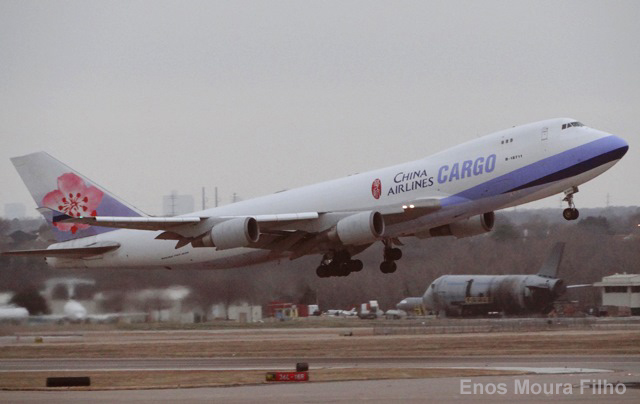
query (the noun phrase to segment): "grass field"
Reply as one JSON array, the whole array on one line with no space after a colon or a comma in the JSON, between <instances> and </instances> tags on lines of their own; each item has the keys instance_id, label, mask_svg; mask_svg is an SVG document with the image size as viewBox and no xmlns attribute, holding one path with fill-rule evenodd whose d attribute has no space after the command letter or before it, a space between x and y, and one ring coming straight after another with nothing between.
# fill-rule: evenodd
<instances>
[{"instance_id":1,"label":"grass field","mask_svg":"<svg viewBox=\"0 0 640 404\"><path fill-rule=\"evenodd\" d=\"M140 332L136 333L94 332L75 335L68 338L42 334L42 343L35 343L36 337L25 336L0 346L0 359L41 358L143 358L236 357L369 357L390 356L405 357L467 355L490 355L569 354L591 355L600 354L640 354L640 331L565 331L555 332L411 335L374 336L364 330L353 330L353 336L340 336L337 330L317 332L245 332L217 334L174 332Z\"/></svg>"},{"instance_id":2,"label":"grass field","mask_svg":"<svg viewBox=\"0 0 640 404\"><path fill-rule=\"evenodd\" d=\"M187 371L100 371L78 372L57 372L56 376L87 376L91 378L91 387L67 387L63 389L85 390L173 388L217 387L245 385L266 384L266 372L257 370L241 371ZM489 369L452 369L448 368L414 369L327 369L313 370L308 373L311 382L339 381L350 380L371 380L421 378L461 377L472 377L522 374L522 372L493 370ZM9 390L52 390L46 387L46 378L51 376L51 372L9 372L1 374L0 383L0 389Z\"/></svg>"}]
</instances>

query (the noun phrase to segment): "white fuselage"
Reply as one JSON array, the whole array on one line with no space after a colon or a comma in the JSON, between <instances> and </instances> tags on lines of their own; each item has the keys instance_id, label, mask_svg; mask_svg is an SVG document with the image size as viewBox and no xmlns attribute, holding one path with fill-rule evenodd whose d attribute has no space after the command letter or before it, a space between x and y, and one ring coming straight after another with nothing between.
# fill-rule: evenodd
<instances>
[{"instance_id":1,"label":"white fuselage","mask_svg":"<svg viewBox=\"0 0 640 404\"><path fill-rule=\"evenodd\" d=\"M586 127L560 128L571 119L556 119L516 127L478 138L422 159L326 182L316 184L194 213L189 216L229 216L294 213L299 212L336 212L372 210L421 198L440 198L442 209L415 219L386 226L384 238L407 236L465 218L547 197L588 181L610 168L619 159L593 158L626 146L624 140L610 134ZM177 250L175 241L154 239L160 232L123 229L57 244L64 247L85 246L93 242L116 241L122 246L116 250L96 257L81 259L47 258L48 263L56 267L161 267L172 268L186 266L205 268L227 268L253 264L283 257L287 254L257 249L241 248L219 251L214 248L194 248L189 245ZM375 199L374 184L380 184L378 191L379 197Z\"/></svg>"}]
</instances>

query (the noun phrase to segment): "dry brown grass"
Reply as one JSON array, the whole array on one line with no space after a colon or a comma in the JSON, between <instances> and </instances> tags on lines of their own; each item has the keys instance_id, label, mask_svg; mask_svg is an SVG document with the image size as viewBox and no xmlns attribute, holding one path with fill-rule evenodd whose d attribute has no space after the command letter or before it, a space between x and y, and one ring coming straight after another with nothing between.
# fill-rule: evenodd
<instances>
[{"instance_id":1,"label":"dry brown grass","mask_svg":"<svg viewBox=\"0 0 640 404\"><path fill-rule=\"evenodd\" d=\"M388 356L405 357L466 355L491 355L570 354L580 355L625 354L640 354L640 331L583 331L436 335L388 336L356 335L352 337L340 337L337 332L290 336L286 333L261 336L248 332L224 336L210 335L166 335L164 339L149 338L150 333L120 339L121 334L116 333L82 337L72 341L61 341L44 337L44 343L33 343L33 338L0 346L0 358L165 358L220 357L374 357Z\"/></svg>"},{"instance_id":2,"label":"dry brown grass","mask_svg":"<svg viewBox=\"0 0 640 404\"><path fill-rule=\"evenodd\" d=\"M64 372L64 376L87 376L91 378L91 387L55 388L46 388L46 378L51 376L51 372L12 372L2 373L0 380L0 389L9 390L29 390L40 389L47 390L62 389L85 390L175 388L211 387L265 384L266 371L252 370L248 371L101 371L79 372ZM329 381L362 380L457 377L470 377L523 374L522 372L481 369L452 369L448 368L408 369L323 369L309 371L310 382ZM61 372L56 372L55 377L61 377Z\"/></svg>"}]
</instances>

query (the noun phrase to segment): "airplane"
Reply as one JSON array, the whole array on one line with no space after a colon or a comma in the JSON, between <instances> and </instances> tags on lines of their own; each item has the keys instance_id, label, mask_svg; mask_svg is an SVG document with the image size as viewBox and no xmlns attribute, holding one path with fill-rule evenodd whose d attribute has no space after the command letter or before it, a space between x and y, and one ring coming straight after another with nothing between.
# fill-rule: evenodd
<instances>
[{"instance_id":1,"label":"airplane","mask_svg":"<svg viewBox=\"0 0 640 404\"><path fill-rule=\"evenodd\" d=\"M79 278L68 277L64 278L52 278L46 281L45 294L51 294L53 289L58 286L62 286L66 288L66 302L62 308L61 313L29 316L28 321L34 323L87 323L85 322L98 323L113 322L122 319L129 319L138 321L142 321L147 317L147 313L138 312L132 313L89 313L87 309L77 298L76 290L79 286L84 285L94 286L96 282L92 279L85 279Z\"/></svg>"},{"instance_id":2,"label":"airplane","mask_svg":"<svg viewBox=\"0 0 640 404\"><path fill-rule=\"evenodd\" d=\"M352 317L357 316L357 312L355 307L350 310L332 309L327 310L326 314L330 316L341 317Z\"/></svg>"},{"instance_id":3,"label":"airplane","mask_svg":"<svg viewBox=\"0 0 640 404\"><path fill-rule=\"evenodd\" d=\"M449 316L485 315L491 312L502 312L508 314L548 313L553 307L553 303L556 299L564 294L567 288L563 280L557 277L558 269L562 259L565 243L560 242L555 244L551 253L539 271L536 275L445 275L438 278L431 283L422 298L422 303L426 309ZM588 285L572 285L568 287L580 287ZM415 299L411 298L412 302L416 303Z\"/></svg>"},{"instance_id":4,"label":"airplane","mask_svg":"<svg viewBox=\"0 0 640 404\"><path fill-rule=\"evenodd\" d=\"M29 311L25 308L13 305L2 305L0 308L0 323L6 322L15 323L21 323L27 320L29 316Z\"/></svg>"},{"instance_id":5,"label":"airplane","mask_svg":"<svg viewBox=\"0 0 640 404\"><path fill-rule=\"evenodd\" d=\"M70 298L64 305L62 314L57 314L33 316L29 316L29 321L38 323L47 322L54 322L61 323L65 322L72 323L106 323L118 321L121 319L129 319L135 321L144 321L148 314L143 312L127 313L88 313L87 309L79 301Z\"/></svg>"},{"instance_id":6,"label":"airplane","mask_svg":"<svg viewBox=\"0 0 640 404\"><path fill-rule=\"evenodd\" d=\"M58 314L32 315L28 317L29 322L36 323L78 323L88 321L87 309L79 302L73 299L70 299L64 304L62 313Z\"/></svg>"},{"instance_id":7,"label":"airplane","mask_svg":"<svg viewBox=\"0 0 640 404\"><path fill-rule=\"evenodd\" d=\"M72 323L89 322L108 322L115 321L121 318L130 318L140 320L146 319L146 313L116 313L94 314L88 314L87 309L79 302L73 299L69 299L65 304L61 314L35 315L30 315L26 308L11 305L5 306L0 306L0 323L5 322L22 323L26 322L37 323L59 323L68 322Z\"/></svg>"},{"instance_id":8,"label":"airplane","mask_svg":"<svg viewBox=\"0 0 640 404\"><path fill-rule=\"evenodd\" d=\"M362 261L353 257L375 244L382 245L381 272L393 274L402 255L402 237L426 238L442 236L469 237L492 231L495 211L563 193L568 206L562 213L566 220L576 220L579 214L572 200L579 186L605 172L620 160L628 150L628 143L620 137L588 127L571 118L558 118L515 127L484 136L418 160L176 217L154 217L145 214L47 154L40 152L11 159L42 213L51 225L58 242L39 250L7 251L4 255L42 255L53 268L190 268L217 269L239 267L285 258L292 260L311 254L323 256L315 273L320 277L345 276L363 269Z\"/></svg>"},{"instance_id":9,"label":"airplane","mask_svg":"<svg viewBox=\"0 0 640 404\"><path fill-rule=\"evenodd\" d=\"M424 315L425 309L423 305L423 301L422 297L407 297L402 300L396 305L396 309L408 313L420 315Z\"/></svg>"}]
</instances>

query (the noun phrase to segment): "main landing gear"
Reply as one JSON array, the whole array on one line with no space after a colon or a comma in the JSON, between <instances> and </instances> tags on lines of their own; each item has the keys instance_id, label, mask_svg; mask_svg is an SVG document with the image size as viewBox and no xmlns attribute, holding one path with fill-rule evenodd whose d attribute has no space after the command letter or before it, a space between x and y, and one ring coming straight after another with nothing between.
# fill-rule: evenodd
<instances>
[{"instance_id":1,"label":"main landing gear","mask_svg":"<svg viewBox=\"0 0 640 404\"><path fill-rule=\"evenodd\" d=\"M562 201L568 202L569 208L564 209L563 213L563 217L567 220L574 220L578 219L579 215L579 211L575 206L573 200L573 194L577 193L579 190L577 186L575 186L564 191L565 197Z\"/></svg>"},{"instance_id":2,"label":"main landing gear","mask_svg":"<svg viewBox=\"0 0 640 404\"><path fill-rule=\"evenodd\" d=\"M384 259L380 266L380 271L383 273L392 273L396 271L397 265L395 261L399 260L402 256L402 251L398 248L393 248L391 240L384 240L383 242L385 246L384 249Z\"/></svg>"},{"instance_id":3,"label":"main landing gear","mask_svg":"<svg viewBox=\"0 0 640 404\"><path fill-rule=\"evenodd\" d=\"M327 253L323 258L321 265L316 270L317 277L324 278L335 276L347 276L352 272L357 272L363 270L363 264L361 260L352 260L350 254L346 251L338 251Z\"/></svg>"},{"instance_id":4,"label":"main landing gear","mask_svg":"<svg viewBox=\"0 0 640 404\"><path fill-rule=\"evenodd\" d=\"M363 268L363 264L361 260L353 260L350 253L344 249L339 251L330 251L324 255L320 265L316 269L317 276L321 278L326 278L335 276L339 276L343 277L348 275L353 272L360 272ZM397 269L397 265L395 261L399 260L402 256L402 251L398 248L393 248L393 240L389 239L383 240L384 246L384 259L380 266L381 273L394 273ZM397 239L396 244L401 244Z\"/></svg>"}]
</instances>

